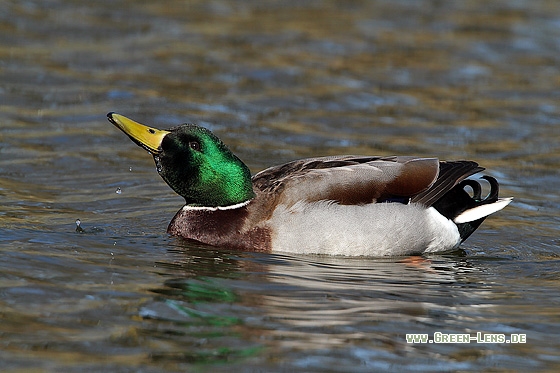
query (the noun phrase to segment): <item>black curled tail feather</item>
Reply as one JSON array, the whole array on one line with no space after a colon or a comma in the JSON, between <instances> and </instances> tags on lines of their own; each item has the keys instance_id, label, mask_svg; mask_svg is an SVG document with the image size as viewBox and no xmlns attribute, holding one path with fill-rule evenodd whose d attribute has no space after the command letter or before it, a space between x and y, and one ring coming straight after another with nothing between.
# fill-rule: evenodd
<instances>
[{"instance_id":1,"label":"black curled tail feather","mask_svg":"<svg viewBox=\"0 0 560 373\"><path fill-rule=\"evenodd\" d=\"M432 205L436 210L449 219L453 220L459 215L465 211L473 208L498 201L499 189L499 185L496 179L490 176L485 176L480 177L490 183L490 191L486 197L482 198L482 187L478 181L471 179L463 180ZM483 216L482 218L472 221L457 224L460 235L462 241L466 240L481 224L486 219ZM472 190L472 197L464 188L468 185Z\"/></svg>"}]
</instances>

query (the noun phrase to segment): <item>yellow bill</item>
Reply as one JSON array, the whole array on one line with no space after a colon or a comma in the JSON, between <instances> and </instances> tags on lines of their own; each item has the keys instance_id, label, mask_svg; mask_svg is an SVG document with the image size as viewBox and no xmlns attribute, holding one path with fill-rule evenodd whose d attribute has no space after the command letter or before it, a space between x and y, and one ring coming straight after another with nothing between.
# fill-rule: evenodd
<instances>
[{"instance_id":1,"label":"yellow bill","mask_svg":"<svg viewBox=\"0 0 560 373\"><path fill-rule=\"evenodd\" d=\"M158 154L161 150L160 146L163 139L170 131L161 130L140 124L126 117L112 112L106 115L111 123L112 123L130 137L134 142L143 147L153 154Z\"/></svg>"}]
</instances>

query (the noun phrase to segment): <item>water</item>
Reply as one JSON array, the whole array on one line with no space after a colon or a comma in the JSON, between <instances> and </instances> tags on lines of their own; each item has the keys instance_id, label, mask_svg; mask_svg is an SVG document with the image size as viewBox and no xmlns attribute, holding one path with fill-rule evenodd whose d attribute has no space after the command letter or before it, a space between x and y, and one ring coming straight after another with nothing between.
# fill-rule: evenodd
<instances>
[{"instance_id":1,"label":"water","mask_svg":"<svg viewBox=\"0 0 560 373\"><path fill-rule=\"evenodd\" d=\"M554 1L456 1L272 2L172 1L144 4L122 1L49 1L5 1L0 4L0 357L2 371L114 372L237 371L344 371L557 370L560 328L559 213L560 115L560 9ZM302 157L335 154L409 154L478 161L501 182L503 196L515 196L514 203L485 222L458 253L422 258L334 258L242 253L197 246L166 235L165 228L182 201L158 177L152 159L106 120L106 112L117 111L145 123L167 127L187 121L203 125L214 131L254 170ZM407 344L406 333L526 334L527 343Z\"/></svg>"}]
</instances>

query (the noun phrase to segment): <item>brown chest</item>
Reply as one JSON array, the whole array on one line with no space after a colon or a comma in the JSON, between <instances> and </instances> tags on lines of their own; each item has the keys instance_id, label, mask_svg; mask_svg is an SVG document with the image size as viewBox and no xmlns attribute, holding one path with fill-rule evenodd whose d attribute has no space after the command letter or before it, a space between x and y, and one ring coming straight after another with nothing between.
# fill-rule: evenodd
<instances>
[{"instance_id":1,"label":"brown chest","mask_svg":"<svg viewBox=\"0 0 560 373\"><path fill-rule=\"evenodd\" d=\"M194 209L184 208L178 211L168 227L167 233L189 239L195 240L209 245L241 250L265 252L270 252L270 233L268 229L261 225L251 224L250 213L246 206L241 208L220 210L222 209L211 210L209 209Z\"/></svg>"}]
</instances>

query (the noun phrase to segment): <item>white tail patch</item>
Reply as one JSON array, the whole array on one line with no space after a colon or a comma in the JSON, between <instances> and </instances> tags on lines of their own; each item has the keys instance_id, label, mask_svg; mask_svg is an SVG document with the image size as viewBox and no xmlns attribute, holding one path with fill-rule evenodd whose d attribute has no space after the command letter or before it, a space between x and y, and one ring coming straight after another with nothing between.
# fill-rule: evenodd
<instances>
[{"instance_id":1,"label":"white tail patch","mask_svg":"<svg viewBox=\"0 0 560 373\"><path fill-rule=\"evenodd\" d=\"M502 209L508 205L512 201L512 197L508 198L499 198L496 202L488 204L481 205L465 211L457 216L453 221L457 224L465 223L477 220L481 218L485 217Z\"/></svg>"}]
</instances>

